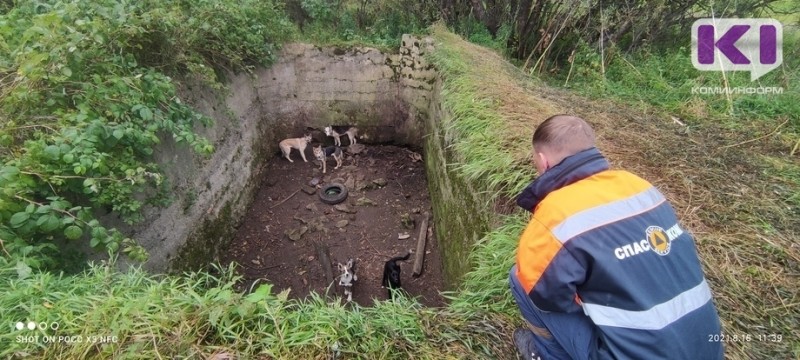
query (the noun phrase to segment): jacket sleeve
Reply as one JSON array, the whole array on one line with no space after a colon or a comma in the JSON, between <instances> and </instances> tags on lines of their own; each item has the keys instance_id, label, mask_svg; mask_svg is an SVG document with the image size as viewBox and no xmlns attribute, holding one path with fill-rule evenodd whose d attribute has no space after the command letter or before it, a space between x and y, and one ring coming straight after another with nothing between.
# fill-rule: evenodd
<instances>
[{"instance_id":1,"label":"jacket sleeve","mask_svg":"<svg viewBox=\"0 0 800 360\"><path fill-rule=\"evenodd\" d=\"M583 282L586 276L585 267L577 261L573 255L563 247L559 240L554 237L549 229L539 221L534 216L521 236L517 253L517 260L518 276L521 284L536 307L543 311L567 313L581 311L581 307L577 301L576 287Z\"/></svg>"}]
</instances>

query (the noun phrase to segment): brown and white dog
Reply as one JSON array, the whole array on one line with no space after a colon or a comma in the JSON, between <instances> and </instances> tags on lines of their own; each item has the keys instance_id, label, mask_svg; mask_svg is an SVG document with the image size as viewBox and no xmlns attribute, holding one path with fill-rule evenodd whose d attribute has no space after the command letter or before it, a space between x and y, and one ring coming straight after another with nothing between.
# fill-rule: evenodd
<instances>
[{"instance_id":1,"label":"brown and white dog","mask_svg":"<svg viewBox=\"0 0 800 360\"><path fill-rule=\"evenodd\" d=\"M312 147L315 158L321 162L322 174L326 173L326 164L328 156L332 156L335 160L337 165L334 169L338 169L342 164L343 157L343 153L340 147L336 146L331 146L323 148L320 146Z\"/></svg>"},{"instance_id":2,"label":"brown and white dog","mask_svg":"<svg viewBox=\"0 0 800 360\"><path fill-rule=\"evenodd\" d=\"M283 140L278 144L284 157L288 159L290 162L294 162L290 157L291 149L294 148L299 150L302 158L306 163L307 161L304 151L309 143L311 142L312 138L310 134L307 134L300 138L291 138Z\"/></svg>"},{"instance_id":3,"label":"brown and white dog","mask_svg":"<svg viewBox=\"0 0 800 360\"><path fill-rule=\"evenodd\" d=\"M334 137L334 142L336 146L341 146L341 142L340 137L346 134L348 137L350 142L349 145L356 144L357 142L358 129L353 126L328 126L324 128L325 135Z\"/></svg>"}]
</instances>

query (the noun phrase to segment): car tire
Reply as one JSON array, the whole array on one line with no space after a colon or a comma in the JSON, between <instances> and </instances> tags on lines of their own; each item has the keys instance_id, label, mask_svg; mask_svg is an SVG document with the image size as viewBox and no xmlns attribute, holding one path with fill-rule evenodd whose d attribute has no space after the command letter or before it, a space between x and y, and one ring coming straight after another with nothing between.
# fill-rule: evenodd
<instances>
[{"instance_id":1,"label":"car tire","mask_svg":"<svg viewBox=\"0 0 800 360\"><path fill-rule=\"evenodd\" d=\"M333 205L343 202L347 198L348 194L348 189L342 184L336 183L332 183L322 187L319 192L319 197L322 202L326 204Z\"/></svg>"}]
</instances>

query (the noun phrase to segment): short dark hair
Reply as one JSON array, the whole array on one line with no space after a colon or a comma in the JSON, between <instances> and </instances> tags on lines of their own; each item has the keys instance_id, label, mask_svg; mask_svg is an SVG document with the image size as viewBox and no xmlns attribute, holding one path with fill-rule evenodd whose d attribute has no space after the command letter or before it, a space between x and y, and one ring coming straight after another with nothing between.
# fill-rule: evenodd
<instances>
[{"instance_id":1,"label":"short dark hair","mask_svg":"<svg viewBox=\"0 0 800 360\"><path fill-rule=\"evenodd\" d=\"M559 161L567 157L595 146L595 133L589 124L584 120L576 116L560 114L550 117L540 124L535 131L532 140L532 145L537 151L544 150L559 158L553 161Z\"/></svg>"}]
</instances>

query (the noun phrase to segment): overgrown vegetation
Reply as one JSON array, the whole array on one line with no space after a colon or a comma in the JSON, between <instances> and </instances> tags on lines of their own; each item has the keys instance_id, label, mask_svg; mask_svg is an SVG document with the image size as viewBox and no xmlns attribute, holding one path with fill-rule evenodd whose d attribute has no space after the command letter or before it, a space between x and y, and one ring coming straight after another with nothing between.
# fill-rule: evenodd
<instances>
[{"instance_id":1,"label":"overgrown vegetation","mask_svg":"<svg viewBox=\"0 0 800 360\"><path fill-rule=\"evenodd\" d=\"M438 5L436 1L430 0L414 1L392 0L371 1L367 0L287 0L286 5L287 13L297 23L300 30L299 37L315 43L341 46L360 45L368 45L394 52L399 47L401 35L408 33L415 34L426 32L429 25L438 19Z\"/></svg>"},{"instance_id":2,"label":"overgrown vegetation","mask_svg":"<svg viewBox=\"0 0 800 360\"><path fill-rule=\"evenodd\" d=\"M92 247L104 248L113 253L120 249L134 259L144 260L147 256L144 249L115 229L104 226L97 218L111 211L127 223L140 222L143 204L167 202L162 173L152 159L153 148L166 136L191 147L199 154L210 154L215 148L200 133L197 125L210 126L212 121L180 101L171 76L195 76L219 88L219 78L227 71L244 71L255 65L267 65L275 58L277 47L290 35L291 25L273 1L108 1L79 1L20 2L0 16L0 185L0 244L4 253L19 262L20 269L53 267L58 265L55 243L86 239Z\"/></svg>"},{"instance_id":3,"label":"overgrown vegetation","mask_svg":"<svg viewBox=\"0 0 800 360\"><path fill-rule=\"evenodd\" d=\"M755 82L751 82L748 72L700 72L693 67L688 45L667 51L643 49L633 54L624 54L614 49L602 57L597 49L583 48L575 54L573 63L554 69L555 74L545 78L553 85L567 87L589 96L597 98L614 98L630 104L645 104L675 116L691 125L702 125L711 122L721 122L730 130L758 131L764 124L775 125L787 121L785 128L796 135L800 133L800 117L794 116L800 112L800 51L797 46L800 33L791 26L786 26L784 32L784 60L782 65ZM724 90L740 88L776 88L781 92L764 94L738 93L725 94ZM705 89L719 89L720 93L700 92Z\"/></svg>"},{"instance_id":4,"label":"overgrown vegetation","mask_svg":"<svg viewBox=\"0 0 800 360\"><path fill-rule=\"evenodd\" d=\"M249 294L241 294L232 290L237 278L231 269L220 269L216 276L207 273L189 274L182 277L157 277L135 270L122 273L107 264L94 266L82 274L67 276L30 269L23 272L11 261L0 262L0 272L7 280L0 285L0 317L15 322L35 321L60 324L58 329L0 333L0 357L61 359L74 358L151 358L183 356L209 357L215 355L234 354L241 357L308 358L341 354L343 358L508 358L515 352L507 336L511 331L512 305L505 293L507 268L500 268L498 259L507 264L513 254L513 245L520 222L515 221L490 235L474 256L480 270L466 275L465 292L449 294L453 305L443 309L421 308L416 301L400 298L392 302L378 302L372 308L346 307L319 296L300 301L287 300L285 294L272 295L270 285L262 285ZM44 336L80 336L85 341L45 343ZM483 117L475 117L474 112L462 104L463 119L472 121L472 126L480 126ZM463 42L448 49L455 55L461 56L478 47L456 48L467 45ZM92 336L114 336L102 344L89 342ZM19 341L17 335L40 336L35 342ZM463 87L475 91L479 88L465 81ZM459 40L440 29L448 41ZM467 133L458 131L456 143L461 141ZM470 75L465 71L452 79ZM495 116L486 112L487 119ZM488 151L481 156L492 156Z\"/></svg>"}]
</instances>

